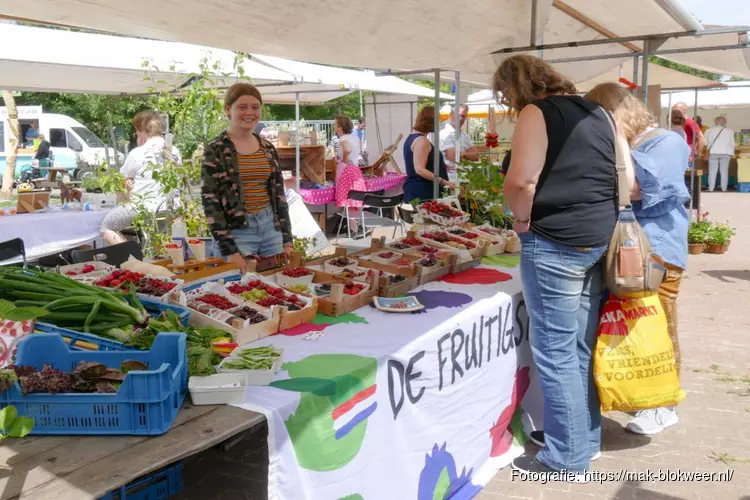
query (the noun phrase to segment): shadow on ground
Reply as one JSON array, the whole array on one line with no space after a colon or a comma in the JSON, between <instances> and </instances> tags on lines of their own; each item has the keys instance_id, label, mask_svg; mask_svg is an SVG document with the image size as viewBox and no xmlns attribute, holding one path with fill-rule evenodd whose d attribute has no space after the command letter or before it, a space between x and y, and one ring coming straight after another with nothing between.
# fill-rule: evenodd
<instances>
[{"instance_id":1,"label":"shadow on ground","mask_svg":"<svg viewBox=\"0 0 750 500\"><path fill-rule=\"evenodd\" d=\"M687 500L686 497L675 496L663 493L656 492L644 487L643 484L637 481L623 483L612 498L615 500Z\"/></svg>"},{"instance_id":2,"label":"shadow on ground","mask_svg":"<svg viewBox=\"0 0 750 500\"><path fill-rule=\"evenodd\" d=\"M703 274L727 283L731 283L735 280L750 281L750 270L738 271L740 270L713 270L711 271L703 271L702 274Z\"/></svg>"},{"instance_id":3,"label":"shadow on ground","mask_svg":"<svg viewBox=\"0 0 750 500\"><path fill-rule=\"evenodd\" d=\"M602 428L602 441L601 446L602 452L609 452L639 448L648 445L651 441L650 437L631 433L625 430L624 426L618 422L603 415L601 424Z\"/></svg>"}]
</instances>

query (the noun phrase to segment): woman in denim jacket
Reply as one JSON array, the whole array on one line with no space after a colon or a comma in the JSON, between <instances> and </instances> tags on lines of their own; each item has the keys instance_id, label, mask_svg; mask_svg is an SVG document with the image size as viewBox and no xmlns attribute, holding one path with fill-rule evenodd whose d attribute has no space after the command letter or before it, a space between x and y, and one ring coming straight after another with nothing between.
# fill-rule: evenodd
<instances>
[{"instance_id":1,"label":"woman in denim jacket","mask_svg":"<svg viewBox=\"0 0 750 500\"><path fill-rule=\"evenodd\" d=\"M680 355L677 331L677 310L676 301L683 273L687 263L688 212L684 204L691 199L684 181L684 173L688 166L690 149L680 135L671 131L653 127L651 114L628 90L615 83L599 84L584 97L599 104L613 114L618 127L626 137L631 147L640 197L633 199L633 209L637 219L648 237L653 251L665 260L666 276L659 290L659 295L667 317L668 331L673 344L678 373L680 366ZM679 420L673 406L638 412L635 418L628 424L627 429L634 433L651 435L677 424Z\"/></svg>"}]
</instances>

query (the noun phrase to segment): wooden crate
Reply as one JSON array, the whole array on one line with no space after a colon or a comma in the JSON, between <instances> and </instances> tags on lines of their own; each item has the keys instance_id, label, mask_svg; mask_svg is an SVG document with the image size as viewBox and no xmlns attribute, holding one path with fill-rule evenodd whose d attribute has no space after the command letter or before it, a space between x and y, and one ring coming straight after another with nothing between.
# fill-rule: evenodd
<instances>
[{"instance_id":1,"label":"wooden crate","mask_svg":"<svg viewBox=\"0 0 750 500\"><path fill-rule=\"evenodd\" d=\"M385 246L385 237L381 237L379 240L372 240L370 248L360 251L355 255L347 255L358 260L360 267L371 269L375 269L390 274L399 274L408 278L418 276L419 272L416 262L424 256L418 253L411 253L395 249L391 249ZM380 252L385 250L402 253L403 257L408 259L413 263L408 266L400 266L393 264L386 264L372 261L364 257Z\"/></svg>"},{"instance_id":2,"label":"wooden crate","mask_svg":"<svg viewBox=\"0 0 750 500\"><path fill-rule=\"evenodd\" d=\"M374 279L369 284L369 288L355 296L351 296L344 294L344 283L331 283L331 294L327 297L318 297L319 301L318 312L324 315L336 317L353 311L369 304L378 293L378 279Z\"/></svg>"},{"instance_id":3,"label":"wooden crate","mask_svg":"<svg viewBox=\"0 0 750 500\"><path fill-rule=\"evenodd\" d=\"M225 261L221 258L217 257L212 257L202 261L198 261L194 259L186 261L184 265L180 266L173 266L171 259L160 260L152 262L153 264L165 267L175 273L181 279L188 283L208 278L215 275L238 270L238 267L231 263Z\"/></svg>"},{"instance_id":4,"label":"wooden crate","mask_svg":"<svg viewBox=\"0 0 750 500\"><path fill-rule=\"evenodd\" d=\"M456 226L447 228L445 232L450 232L451 230L458 229L476 234L479 237L473 240L459 235L452 235L456 238L463 241L476 243L478 240L484 241L484 245L485 249L484 256L494 256L504 253L507 245L507 239L500 235L493 235L477 230L474 225L467 224L463 226Z\"/></svg>"},{"instance_id":5,"label":"wooden crate","mask_svg":"<svg viewBox=\"0 0 750 500\"><path fill-rule=\"evenodd\" d=\"M457 254L454 253L449 255L443 266L434 268L428 268L420 266L419 267L420 272L418 276L419 278L419 285L423 285L429 282L437 280L449 274L453 273L458 261Z\"/></svg>"},{"instance_id":6,"label":"wooden crate","mask_svg":"<svg viewBox=\"0 0 750 500\"><path fill-rule=\"evenodd\" d=\"M377 296L380 274L378 270L370 270L375 274L371 277L368 289L355 296L344 295L343 289L345 284L353 280L344 278L321 271L311 269L314 273L313 284L331 284L331 295L324 297L317 297L317 313L329 316L339 316L353 311L370 303L373 297ZM288 268L300 267L300 255L293 251ZM332 257L329 256L323 259L306 263L308 265L321 265ZM337 248L336 256L346 255L346 249ZM274 274L280 270L276 269L262 274L266 276Z\"/></svg>"},{"instance_id":7,"label":"wooden crate","mask_svg":"<svg viewBox=\"0 0 750 500\"><path fill-rule=\"evenodd\" d=\"M280 318L279 331L288 329L298 325L312 321L318 311L319 302L317 297L314 297L291 290L279 285L272 277L280 269L276 269L254 274L267 283L276 287L281 288L291 294L295 294L304 297L310 301L309 305L301 309L295 311L291 311L285 306L277 306L272 309L280 311ZM270 310L249 301L247 302L251 304L257 309L265 311ZM235 295L233 296L243 300Z\"/></svg>"},{"instance_id":8,"label":"wooden crate","mask_svg":"<svg viewBox=\"0 0 750 500\"><path fill-rule=\"evenodd\" d=\"M415 275L403 281L390 285L388 276L380 276L379 281L378 292L377 296L388 298L392 298L404 296L405 294L418 287L420 283L420 276Z\"/></svg>"},{"instance_id":9,"label":"wooden crate","mask_svg":"<svg viewBox=\"0 0 750 500\"><path fill-rule=\"evenodd\" d=\"M242 328L237 328L192 309L189 321L189 325L200 327L212 327L223 330L231 334L235 343L241 345L256 341L271 335L279 331L281 318L281 311L277 308L270 312L254 306L254 304L243 301L243 305L256 309L265 314L270 316L269 320Z\"/></svg>"},{"instance_id":10,"label":"wooden crate","mask_svg":"<svg viewBox=\"0 0 750 500\"><path fill-rule=\"evenodd\" d=\"M485 255L486 247L486 240L476 241L470 242L475 245L475 248L466 248L465 251L474 259L480 258ZM460 250L444 243L443 243L421 236L423 230L413 236L429 245L437 248L450 249L458 251ZM469 240L464 240L454 235L450 235L451 237L456 239L458 243L464 243ZM437 232L446 232L444 228ZM434 232L430 230L424 230L427 232Z\"/></svg>"}]
</instances>

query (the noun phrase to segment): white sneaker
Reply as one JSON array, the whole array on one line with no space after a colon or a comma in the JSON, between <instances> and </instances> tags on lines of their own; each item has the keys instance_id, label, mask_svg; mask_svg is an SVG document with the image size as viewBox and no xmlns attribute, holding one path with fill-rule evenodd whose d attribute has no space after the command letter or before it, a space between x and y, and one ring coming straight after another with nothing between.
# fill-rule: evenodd
<instances>
[{"instance_id":1,"label":"white sneaker","mask_svg":"<svg viewBox=\"0 0 750 500\"><path fill-rule=\"evenodd\" d=\"M679 420L675 409L671 407L666 407L647 410L637 412L636 417L627 424L626 430L637 434L646 435L652 435L657 434L668 428L678 424Z\"/></svg>"}]
</instances>

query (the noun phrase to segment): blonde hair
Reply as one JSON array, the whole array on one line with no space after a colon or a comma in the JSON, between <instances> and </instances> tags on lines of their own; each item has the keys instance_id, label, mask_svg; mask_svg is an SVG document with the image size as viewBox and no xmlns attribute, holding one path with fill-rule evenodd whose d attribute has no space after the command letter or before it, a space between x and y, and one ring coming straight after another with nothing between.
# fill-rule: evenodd
<instances>
[{"instance_id":1,"label":"blonde hair","mask_svg":"<svg viewBox=\"0 0 750 500\"><path fill-rule=\"evenodd\" d=\"M153 113L148 120L143 122L143 131L148 138L156 137L160 137L164 135L165 131L164 123L158 113Z\"/></svg>"},{"instance_id":2,"label":"blonde hair","mask_svg":"<svg viewBox=\"0 0 750 500\"><path fill-rule=\"evenodd\" d=\"M605 83L596 86L585 95L586 99L600 105L606 110L613 114L618 127L630 144L646 130L654 120L652 116L642 103L627 89L616 83Z\"/></svg>"},{"instance_id":3,"label":"blonde hair","mask_svg":"<svg viewBox=\"0 0 750 500\"><path fill-rule=\"evenodd\" d=\"M528 55L516 55L507 59L500 64L493 76L493 91L496 95L503 94L502 104L508 104L512 115L517 116L524 107L533 101L540 99L546 95L557 94L565 94L569 95L578 94L575 85L567 78L553 69L550 65L541 59Z\"/></svg>"}]
</instances>

